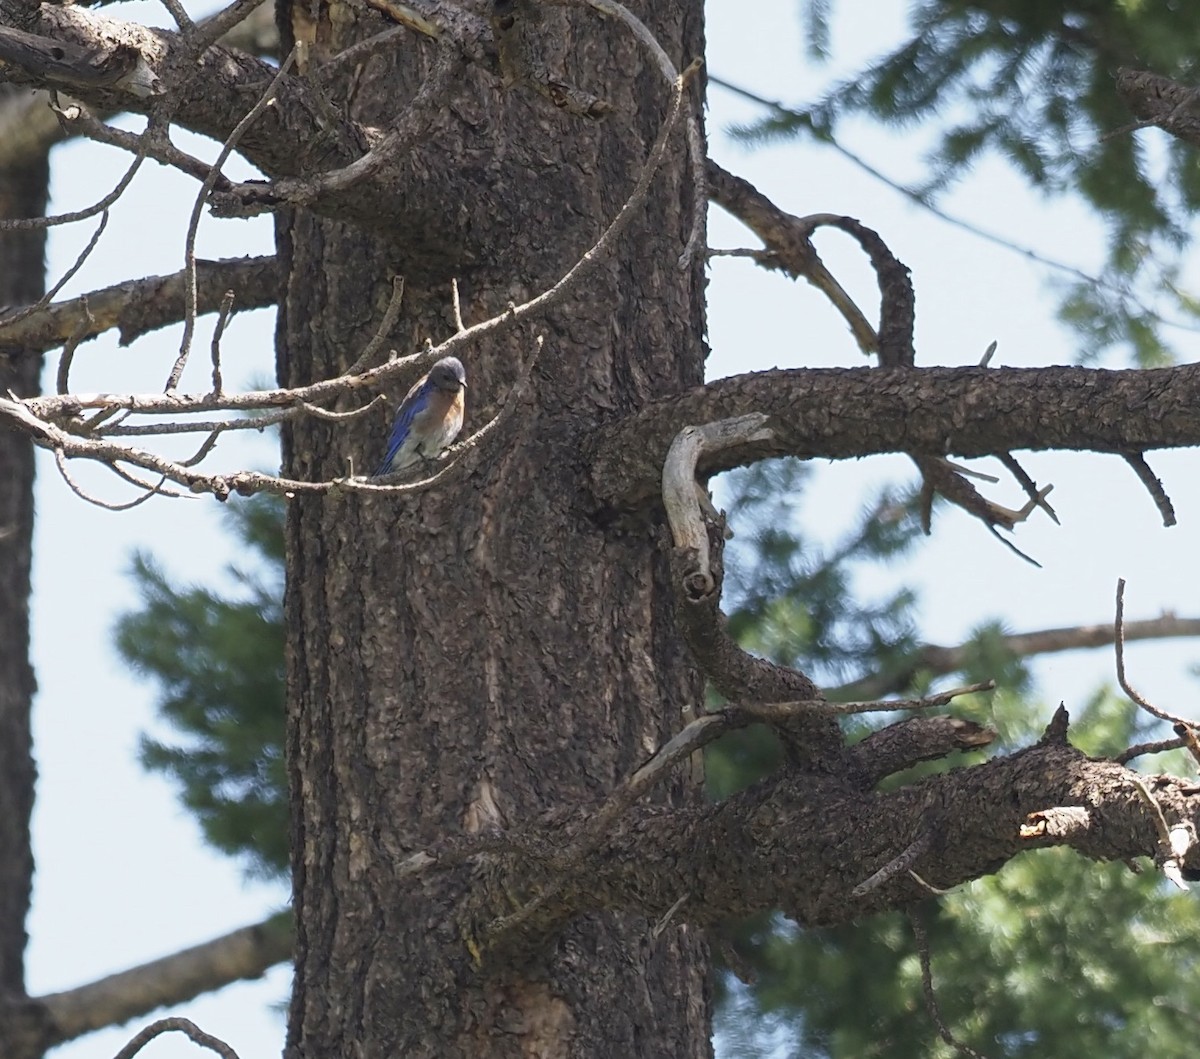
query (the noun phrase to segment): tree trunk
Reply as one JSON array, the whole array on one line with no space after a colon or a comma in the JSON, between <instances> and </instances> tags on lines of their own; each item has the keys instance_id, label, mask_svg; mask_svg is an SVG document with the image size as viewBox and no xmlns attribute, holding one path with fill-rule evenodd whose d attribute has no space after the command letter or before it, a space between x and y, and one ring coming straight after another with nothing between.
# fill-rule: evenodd
<instances>
[{"instance_id":1,"label":"tree trunk","mask_svg":"<svg viewBox=\"0 0 1200 1059\"><path fill-rule=\"evenodd\" d=\"M703 688L672 626L666 568L653 519L613 520L590 492L581 441L588 430L703 379L703 269L678 263L698 208L681 133L637 224L561 308L532 328L493 335L467 353L467 434L487 421L546 336L525 403L507 425L484 440L484 456L471 472L417 494L305 496L291 502L288 528L289 750L298 951L287 1055L301 1057L710 1056L707 947L694 928L674 927L652 938L652 920L618 915L593 915L502 963L477 964L480 922L464 910L474 882L467 867L416 884L394 878L403 855L442 839L594 804L679 726L681 710L700 701ZM517 4L516 19L535 49L565 55L565 75L612 106L601 121L557 111L529 88L461 66L428 137L414 149L395 188L412 223L401 231L365 231L298 212L280 217L278 238L284 282L277 337L281 383L288 386L334 375L354 361L382 316L394 274L406 277L403 320L390 340L402 355L453 332L449 284L458 278L468 325L550 285L588 248L628 197L668 101L662 77L624 26L581 9L557 9L530 26L533 8ZM296 423L285 436L284 474L313 480L371 468L381 453L400 386L389 408L351 431L312 419ZM387 128L429 68L433 47L411 41L363 69L354 117ZM677 1L635 6L679 66L703 52L701 4ZM316 32L333 52L367 31L335 21ZM698 795L680 782L661 794L675 803Z\"/></svg>"},{"instance_id":2,"label":"tree trunk","mask_svg":"<svg viewBox=\"0 0 1200 1059\"><path fill-rule=\"evenodd\" d=\"M33 520L34 449L27 436L12 430L0 430L0 1008L13 1013L25 994L24 955L33 866L29 826L34 793L35 769L32 753L30 718L35 682L29 658L29 607ZM44 293L44 228L25 231L0 231L0 306L17 307L37 300ZM46 154L0 169L0 220L43 216L47 200L49 172ZM0 347L0 393L37 394L42 358L39 351ZM27 91L0 84L0 93L7 95Z\"/></svg>"}]
</instances>

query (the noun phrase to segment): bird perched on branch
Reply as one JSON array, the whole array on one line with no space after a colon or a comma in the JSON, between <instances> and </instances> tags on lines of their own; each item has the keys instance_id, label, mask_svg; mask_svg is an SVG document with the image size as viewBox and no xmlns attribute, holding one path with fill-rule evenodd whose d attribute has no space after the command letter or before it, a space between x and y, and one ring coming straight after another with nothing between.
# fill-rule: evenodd
<instances>
[{"instance_id":1,"label":"bird perched on branch","mask_svg":"<svg viewBox=\"0 0 1200 1059\"><path fill-rule=\"evenodd\" d=\"M379 476L393 472L434 456L453 441L460 432L464 420L466 379L462 363L456 357L446 357L436 362L428 373L416 382L406 395L397 412L385 456L374 476Z\"/></svg>"}]
</instances>

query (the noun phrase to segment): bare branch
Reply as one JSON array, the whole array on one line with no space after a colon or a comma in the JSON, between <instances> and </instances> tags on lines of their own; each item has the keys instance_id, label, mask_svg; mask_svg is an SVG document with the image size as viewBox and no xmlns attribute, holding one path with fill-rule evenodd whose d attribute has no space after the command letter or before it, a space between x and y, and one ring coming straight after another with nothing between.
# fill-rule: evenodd
<instances>
[{"instance_id":1,"label":"bare branch","mask_svg":"<svg viewBox=\"0 0 1200 1059\"><path fill-rule=\"evenodd\" d=\"M1156 73L1120 67L1116 77L1116 89L1143 124L1153 124L1175 137L1196 146L1200 146L1200 113L1195 106L1196 89Z\"/></svg>"},{"instance_id":2,"label":"bare branch","mask_svg":"<svg viewBox=\"0 0 1200 1059\"><path fill-rule=\"evenodd\" d=\"M234 0L236 1L203 22L199 26L187 39L188 46L197 56L219 40L231 47L239 47L249 51L242 39L233 38L237 26L246 22L262 5L265 0ZM278 48L278 37L276 33L274 43ZM273 26L273 19L267 18L268 23Z\"/></svg>"},{"instance_id":3,"label":"bare branch","mask_svg":"<svg viewBox=\"0 0 1200 1059\"><path fill-rule=\"evenodd\" d=\"M91 117L84 117L84 108L76 99L67 96L61 109L68 114L74 107L81 116L71 121L64 127L48 104L48 92L35 90L24 95L12 94L0 100L0 167L16 167L33 158L41 156L56 144L76 134L115 144L135 153L138 134L112 129ZM279 50L278 34L271 5L261 5L226 33L221 42L225 47L238 49L253 55L277 55ZM148 156L175 166L203 180L208 165L192 159L181 151L164 158L161 144L156 144ZM106 109L99 117L111 116ZM201 30L209 24L200 22Z\"/></svg>"},{"instance_id":4,"label":"bare branch","mask_svg":"<svg viewBox=\"0 0 1200 1059\"><path fill-rule=\"evenodd\" d=\"M448 45L438 49L432 69L392 130L366 153L340 168L313 176L284 178L270 184L250 183L231 185L213 198L213 211L215 216L246 216L291 205L313 206L324 196L347 191L374 176L390 161L427 132L436 112L433 104L446 94L460 63L459 53Z\"/></svg>"},{"instance_id":5,"label":"bare branch","mask_svg":"<svg viewBox=\"0 0 1200 1059\"><path fill-rule=\"evenodd\" d=\"M934 677L959 671L969 664L971 653L970 645L949 646L925 645L917 650L910 661L894 671L872 675L829 691L830 697L841 700L849 698L876 699L908 688L918 673ZM997 642L1001 648L1019 658L1059 652L1108 646L1114 642L1114 626L1110 623L1056 628L1002 635ZM1200 636L1200 618L1180 618L1173 614L1164 614L1157 618L1124 623L1126 641Z\"/></svg>"},{"instance_id":6,"label":"bare branch","mask_svg":"<svg viewBox=\"0 0 1200 1059\"><path fill-rule=\"evenodd\" d=\"M948 690L917 699L899 700L880 700L860 702L826 703L823 708L834 715L847 715L871 712L882 712L906 710L922 710L946 705L955 698L963 695L994 690L996 686L994 679Z\"/></svg>"},{"instance_id":7,"label":"bare branch","mask_svg":"<svg viewBox=\"0 0 1200 1059\"><path fill-rule=\"evenodd\" d=\"M884 778L925 761L937 760L957 751L976 751L991 744L998 737L995 730L963 719L947 715L909 717L870 734L849 749L866 786L872 786Z\"/></svg>"},{"instance_id":8,"label":"bare branch","mask_svg":"<svg viewBox=\"0 0 1200 1059\"><path fill-rule=\"evenodd\" d=\"M171 1017L156 1021L141 1031L125 1046L118 1052L114 1059L131 1059L150 1041L166 1032L181 1032L198 1045L217 1053L224 1059L238 1059L237 1053L225 1042L201 1030L193 1023L186 1019L178 1017Z\"/></svg>"},{"instance_id":9,"label":"bare branch","mask_svg":"<svg viewBox=\"0 0 1200 1059\"><path fill-rule=\"evenodd\" d=\"M166 476L162 475L157 486L149 486L139 495L129 502L113 502L104 500L86 491L74 480L67 467L65 457L61 450L56 449L54 453L57 468L64 481L74 494L89 504L111 511L125 511L136 507L160 492L161 486L166 482ZM111 469L119 473L120 469L114 465Z\"/></svg>"},{"instance_id":10,"label":"bare branch","mask_svg":"<svg viewBox=\"0 0 1200 1059\"><path fill-rule=\"evenodd\" d=\"M124 282L77 298L50 305L19 320L0 319L0 348L48 351L78 335L81 341L93 338L112 328L120 329L120 344L126 345L147 332L183 320L184 305L183 284L183 271L167 276L154 276ZM218 310L225 290L234 289L239 311L274 305L279 282L274 257L254 257L216 261L197 260L197 312L203 314Z\"/></svg>"},{"instance_id":11,"label":"bare branch","mask_svg":"<svg viewBox=\"0 0 1200 1059\"><path fill-rule=\"evenodd\" d=\"M1141 453L1125 453L1124 458L1151 495L1162 518L1164 527L1174 526L1177 520L1173 506L1161 482L1149 467Z\"/></svg>"},{"instance_id":12,"label":"bare branch","mask_svg":"<svg viewBox=\"0 0 1200 1059\"><path fill-rule=\"evenodd\" d=\"M222 299L218 312L218 319L215 326L211 343L212 385L212 392L219 397L223 392L223 383L220 362L220 342L233 307L235 296L234 290L227 290ZM190 287L193 299L195 296L195 285L193 281ZM194 257L193 256L191 275L194 281Z\"/></svg>"},{"instance_id":13,"label":"bare branch","mask_svg":"<svg viewBox=\"0 0 1200 1059\"><path fill-rule=\"evenodd\" d=\"M960 1054L972 1059L987 1059L987 1057L965 1044L957 1040L945 1023L936 1000L932 979L929 940L919 912L915 910L910 913L909 918L918 950L921 969L923 992L927 1009L942 1040Z\"/></svg>"},{"instance_id":14,"label":"bare branch","mask_svg":"<svg viewBox=\"0 0 1200 1059\"><path fill-rule=\"evenodd\" d=\"M1116 665L1119 684L1134 703L1153 716L1182 727L1186 730L1194 728L1194 723L1184 718L1172 714L1153 705L1132 687L1126 676L1124 656L1124 598L1125 582L1123 578L1118 580L1116 594L1116 612L1114 633Z\"/></svg>"},{"instance_id":15,"label":"bare branch","mask_svg":"<svg viewBox=\"0 0 1200 1059\"><path fill-rule=\"evenodd\" d=\"M887 452L973 457L1025 449L1122 453L1200 445L1200 429L1193 412L1200 404L1200 364L1139 371L1111 371L1071 367L1025 368L886 368L774 370L724 379L654 402L617 424L607 425L594 436L592 482L600 499L619 506L644 504L657 495L662 463L677 432L686 425L757 413L769 416L773 438L708 454L697 467L702 475L780 455L842 459Z\"/></svg>"},{"instance_id":16,"label":"bare branch","mask_svg":"<svg viewBox=\"0 0 1200 1059\"><path fill-rule=\"evenodd\" d=\"M174 954L110 976L77 988L37 998L37 1003L44 1007L54 1028L52 1043L62 1043L108 1025L120 1023L162 1007L177 1004L235 981L259 977L270 967L290 958L292 947L291 914L284 913Z\"/></svg>"},{"instance_id":17,"label":"bare branch","mask_svg":"<svg viewBox=\"0 0 1200 1059\"><path fill-rule=\"evenodd\" d=\"M824 134L818 142L831 148L854 166L938 219L978 238L1041 265L1108 291L1137 304L1140 311L1162 324L1189 331L1197 331L1197 325L1181 320L1167 318L1139 301L1128 288L1102 276L1091 275L1066 262L1046 256L1032 248L1015 242L999 232L984 228L945 211L929 196L888 176L836 139ZM802 119L806 117L804 112L790 108L777 101L768 99L711 74L708 82L781 114ZM1118 90L1121 90L1122 74L1118 74Z\"/></svg>"},{"instance_id":18,"label":"bare branch","mask_svg":"<svg viewBox=\"0 0 1200 1059\"><path fill-rule=\"evenodd\" d=\"M192 336L194 331L197 305L195 243L202 209L216 182L221 175L221 168L246 131L271 104L280 85L295 61L297 50L294 46L262 95L230 133L223 144L194 202L185 240L184 288L185 296L184 328L179 354L163 389L170 391L177 387L189 355Z\"/></svg>"},{"instance_id":19,"label":"bare branch","mask_svg":"<svg viewBox=\"0 0 1200 1059\"><path fill-rule=\"evenodd\" d=\"M176 33L113 19L80 6L47 4L38 8L38 32L54 46L76 46L95 56L127 55L133 58L139 81L131 78L108 85L82 85L71 80L38 74L28 67L10 66L5 73L11 79L32 81L43 87L60 88L99 113L110 114L125 111L152 115L162 102L160 78L167 78L172 56L187 55L188 40ZM240 150L270 177L301 173L310 164L313 147L319 144L324 166L345 164L361 153L360 137L350 121L326 114L316 105L311 85L295 78L285 81L278 94L279 104L240 143ZM182 94L172 119L185 127L222 142L252 106L276 72L274 67L244 52L214 45L195 59L193 90Z\"/></svg>"},{"instance_id":20,"label":"bare branch","mask_svg":"<svg viewBox=\"0 0 1200 1059\"><path fill-rule=\"evenodd\" d=\"M108 222L109 216L108 211L104 210L101 215L101 220L90 239L73 263L53 286L36 302L0 319L0 333L9 322L16 323L41 310L50 304L53 298L80 269L94 250Z\"/></svg>"},{"instance_id":21,"label":"bare branch","mask_svg":"<svg viewBox=\"0 0 1200 1059\"><path fill-rule=\"evenodd\" d=\"M1125 764L1143 755L1166 752L1183 748L1186 744L1186 740L1182 737L1177 737L1173 739L1149 742L1133 745L1113 758L1117 763Z\"/></svg>"},{"instance_id":22,"label":"bare branch","mask_svg":"<svg viewBox=\"0 0 1200 1059\"><path fill-rule=\"evenodd\" d=\"M850 896L856 898L867 895L903 872L909 871L916 862L933 847L933 831L926 825L900 854L893 858L866 879L851 890Z\"/></svg>"},{"instance_id":23,"label":"bare branch","mask_svg":"<svg viewBox=\"0 0 1200 1059\"><path fill-rule=\"evenodd\" d=\"M390 335L398 318L404 292L405 282L403 276L395 276L392 280L392 291L386 310L376 333L347 371L346 375L353 375L370 367L375 355Z\"/></svg>"},{"instance_id":24,"label":"bare branch","mask_svg":"<svg viewBox=\"0 0 1200 1059\"><path fill-rule=\"evenodd\" d=\"M711 160L707 161L706 176L712 200L741 221L763 240L768 254L760 262L782 269L793 278L802 277L825 294L845 319L861 351L866 355L875 352L878 346L875 330L852 299L823 264L811 242L813 227L802 219L780 209L746 180L728 172Z\"/></svg>"}]
</instances>

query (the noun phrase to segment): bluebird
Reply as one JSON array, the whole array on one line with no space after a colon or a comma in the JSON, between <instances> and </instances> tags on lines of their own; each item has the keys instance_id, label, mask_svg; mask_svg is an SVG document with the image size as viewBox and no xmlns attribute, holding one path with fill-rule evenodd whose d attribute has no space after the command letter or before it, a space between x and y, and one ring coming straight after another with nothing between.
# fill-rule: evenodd
<instances>
[{"instance_id":1,"label":"bluebird","mask_svg":"<svg viewBox=\"0 0 1200 1059\"><path fill-rule=\"evenodd\" d=\"M465 372L462 364L456 357L446 357L436 362L428 373L414 384L399 407L389 440L386 454L374 476L380 476L410 466L422 459L431 458L453 441L461 429L464 417Z\"/></svg>"}]
</instances>

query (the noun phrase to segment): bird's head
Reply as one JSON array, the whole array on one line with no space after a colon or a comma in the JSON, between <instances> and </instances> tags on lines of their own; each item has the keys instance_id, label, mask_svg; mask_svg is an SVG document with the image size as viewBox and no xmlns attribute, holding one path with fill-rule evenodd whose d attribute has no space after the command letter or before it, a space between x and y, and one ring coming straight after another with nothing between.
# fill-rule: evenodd
<instances>
[{"instance_id":1,"label":"bird's head","mask_svg":"<svg viewBox=\"0 0 1200 1059\"><path fill-rule=\"evenodd\" d=\"M441 390L453 392L466 388L465 373L464 367L459 359L454 357L446 357L436 362L430 371L428 378L431 385Z\"/></svg>"}]
</instances>

